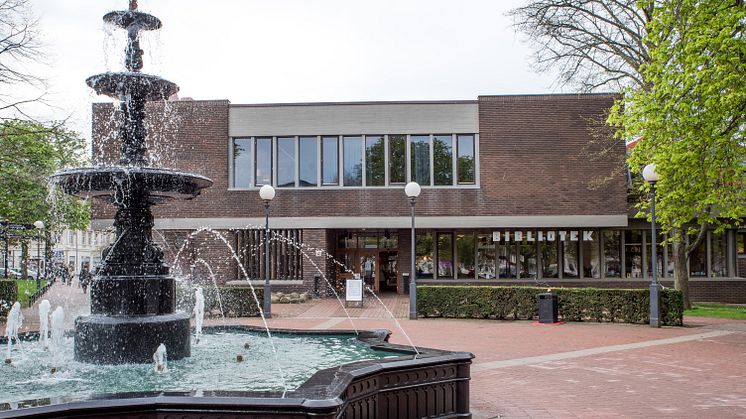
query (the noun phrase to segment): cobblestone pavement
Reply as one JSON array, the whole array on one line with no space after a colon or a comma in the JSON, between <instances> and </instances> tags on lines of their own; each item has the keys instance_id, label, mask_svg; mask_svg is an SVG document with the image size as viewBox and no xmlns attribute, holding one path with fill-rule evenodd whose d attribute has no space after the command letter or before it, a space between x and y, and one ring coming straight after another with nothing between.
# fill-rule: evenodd
<instances>
[{"instance_id":1,"label":"cobblestone pavement","mask_svg":"<svg viewBox=\"0 0 746 419\"><path fill-rule=\"evenodd\" d=\"M665 327L657 329L642 325L583 323L571 323L555 326L540 325L525 321L502 321L455 319L429 319L409 320L407 296L386 295L382 297L384 305L374 299L366 299L364 308L346 308L349 319L337 299L317 300L302 304L274 304L269 326L314 329L348 329L385 328L392 331L391 342L405 344L411 341L420 346L472 352L476 355L472 365L471 406L474 418L746 418L746 322L698 318L685 318L686 327ZM55 284L46 296L53 308L61 304L65 309L69 327L76 317L89 311L88 295L79 288ZM223 322L262 325L262 320L256 318L226 319L208 319L207 324ZM38 323L38 312L34 309L24 310L26 328L33 330Z\"/></svg>"}]
</instances>

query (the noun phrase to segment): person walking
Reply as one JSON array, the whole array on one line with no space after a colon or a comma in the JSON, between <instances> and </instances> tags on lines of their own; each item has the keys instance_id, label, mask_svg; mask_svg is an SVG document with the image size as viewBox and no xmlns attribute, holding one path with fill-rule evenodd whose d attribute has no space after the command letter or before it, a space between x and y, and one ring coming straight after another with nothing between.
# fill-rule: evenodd
<instances>
[{"instance_id":1,"label":"person walking","mask_svg":"<svg viewBox=\"0 0 746 419\"><path fill-rule=\"evenodd\" d=\"M89 271L88 266L84 266L80 273L79 280L80 280L80 284L83 290L84 295L85 294L92 278L92 273Z\"/></svg>"}]
</instances>

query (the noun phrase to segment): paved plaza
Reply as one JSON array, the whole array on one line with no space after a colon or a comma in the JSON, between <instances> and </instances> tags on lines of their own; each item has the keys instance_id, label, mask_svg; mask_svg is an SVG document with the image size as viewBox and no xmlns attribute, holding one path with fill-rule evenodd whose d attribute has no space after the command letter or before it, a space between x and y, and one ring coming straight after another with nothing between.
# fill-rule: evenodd
<instances>
[{"instance_id":1,"label":"paved plaza","mask_svg":"<svg viewBox=\"0 0 746 419\"><path fill-rule=\"evenodd\" d=\"M389 295L382 298L384 305L373 299L366 299L364 308L347 308L351 321L336 299L327 299L301 304L275 304L269 326L316 329L386 328L393 332L391 342L408 344L405 332L416 346L433 347L474 353L471 387L471 405L474 418L729 418L746 417L746 322L698 318L685 318L686 327L665 327L656 329L643 325L584 323L570 323L556 326L540 325L525 321L501 321L458 319L430 319L408 320L408 302L406 296ZM55 308L57 302L67 304L66 312L81 314L87 311L87 296L78 288L56 284L47 295ZM261 325L261 318L225 319L225 322ZM38 320L32 308L24 312L30 329ZM217 318L205 323L221 324L224 320Z\"/></svg>"}]
</instances>

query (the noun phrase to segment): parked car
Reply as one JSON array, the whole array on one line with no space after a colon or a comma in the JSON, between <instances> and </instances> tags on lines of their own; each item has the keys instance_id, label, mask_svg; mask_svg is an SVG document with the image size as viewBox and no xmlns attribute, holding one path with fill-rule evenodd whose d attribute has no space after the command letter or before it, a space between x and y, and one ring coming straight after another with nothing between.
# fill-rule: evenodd
<instances>
[{"instance_id":1,"label":"parked car","mask_svg":"<svg viewBox=\"0 0 746 419\"><path fill-rule=\"evenodd\" d=\"M22 273L18 270L16 268L12 268L8 267L8 278L16 279L20 279L22 277ZM4 278L5 276L5 268L3 267L4 268L0 268L0 277Z\"/></svg>"}]
</instances>

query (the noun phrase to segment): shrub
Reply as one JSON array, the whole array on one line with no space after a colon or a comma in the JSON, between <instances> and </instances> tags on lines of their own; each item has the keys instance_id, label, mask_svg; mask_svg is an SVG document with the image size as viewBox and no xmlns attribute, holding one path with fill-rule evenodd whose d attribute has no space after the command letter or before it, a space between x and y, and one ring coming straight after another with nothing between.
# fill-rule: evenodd
<instances>
[{"instance_id":1,"label":"shrub","mask_svg":"<svg viewBox=\"0 0 746 419\"><path fill-rule=\"evenodd\" d=\"M15 280L0 280L0 319L5 319L12 305L18 298L18 291Z\"/></svg>"},{"instance_id":2,"label":"shrub","mask_svg":"<svg viewBox=\"0 0 746 419\"><path fill-rule=\"evenodd\" d=\"M480 318L518 320L530 320L538 317L538 309L537 294L545 292L547 288L511 286L431 286L417 286L417 309L419 316L430 317ZM649 322L649 289L642 289L553 288L558 297L558 310L560 318L565 321L582 321L644 323ZM683 298L679 291L667 289L661 293L661 323L665 325L683 325Z\"/></svg>"},{"instance_id":3,"label":"shrub","mask_svg":"<svg viewBox=\"0 0 746 419\"><path fill-rule=\"evenodd\" d=\"M222 304L223 314L227 317L250 317L259 316L259 311L250 287L237 287L232 287L212 287L203 287L203 294L205 298L205 316L208 317L213 310L220 310ZM177 306L181 309L189 312L193 310L195 302L194 288L177 288ZM255 287L256 296L261 305L263 299L263 289L260 287ZM219 291L220 299L217 298Z\"/></svg>"}]
</instances>

